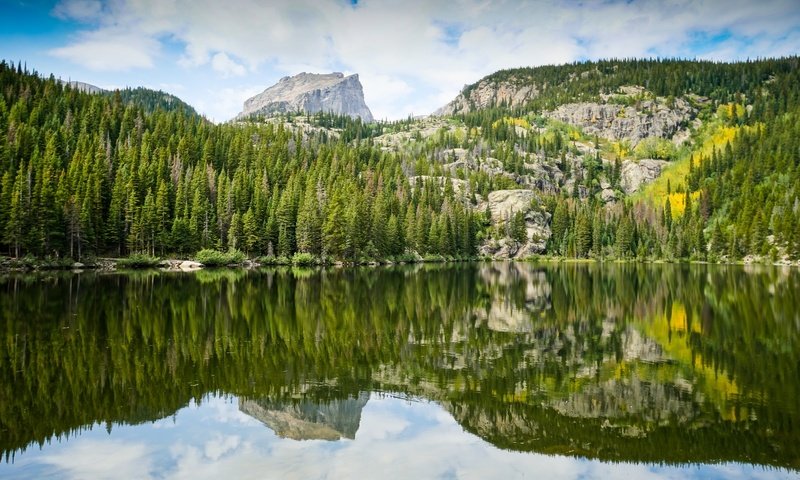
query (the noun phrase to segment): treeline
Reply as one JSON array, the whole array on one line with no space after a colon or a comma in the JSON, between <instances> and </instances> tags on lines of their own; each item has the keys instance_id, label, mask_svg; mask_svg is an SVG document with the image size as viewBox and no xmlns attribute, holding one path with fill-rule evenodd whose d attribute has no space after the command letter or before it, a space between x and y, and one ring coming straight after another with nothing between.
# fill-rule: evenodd
<instances>
[{"instance_id":1,"label":"treeline","mask_svg":"<svg viewBox=\"0 0 800 480\"><path fill-rule=\"evenodd\" d=\"M119 100L125 104L132 103L144 108L145 112L152 112L158 110L170 111L175 110L182 111L191 115L198 115L194 108L175 96L159 90L157 91L141 87L104 92L106 96L119 96Z\"/></svg>"},{"instance_id":2,"label":"treeline","mask_svg":"<svg viewBox=\"0 0 800 480\"><path fill-rule=\"evenodd\" d=\"M753 99L762 95L764 83L797 70L800 56L775 59L766 59L727 63L708 61L673 59L614 59L578 62L567 64L501 70L465 88L462 92L465 97L482 82L498 83L508 81L521 85L535 85L541 92L521 110L529 111L551 110L564 103L597 99L600 93L613 94L622 86L633 85L642 86L657 96L672 97L694 94L706 97L717 103L733 102L738 97ZM777 103L796 98L798 93L794 85L784 84L785 88L774 98ZM502 104L494 107L508 107Z\"/></svg>"},{"instance_id":3,"label":"treeline","mask_svg":"<svg viewBox=\"0 0 800 480\"><path fill-rule=\"evenodd\" d=\"M463 257L475 255L480 219L447 182L408 181L400 158L367 145L358 146L272 125L215 125L189 112L125 103L119 95L105 96L82 93L8 63L0 62L0 185L0 249L12 255L65 256L78 259L87 255L145 253L158 255L192 253L202 248L239 249L250 255L291 255L299 251L335 259L385 258L412 254Z\"/></svg>"},{"instance_id":4,"label":"treeline","mask_svg":"<svg viewBox=\"0 0 800 480\"><path fill-rule=\"evenodd\" d=\"M502 106L462 115L463 129L443 127L435 134L392 151L375 144L375 135L411 130L412 120L374 125L327 113L286 117L289 124L302 122L319 128L286 127L284 122L248 123L214 125L178 103L167 102L163 92L138 91L132 98L124 93L90 95L0 61L0 252L10 255L81 259L89 255L191 255L202 249L239 250L250 256L290 257L299 252L330 260L410 259L425 256L471 258L488 234L523 243L529 240L522 211L505 219L491 219L478 201L493 190L514 188L533 178L542 195L531 208L545 208L552 233L544 253L574 257L660 259L733 260L749 255L800 259L800 75L795 58L724 64L668 60L611 61L500 72L491 78L513 78L551 85L536 102L560 101L559 87L568 95L615 90L619 85L642 84L660 96L692 92L708 96L700 115L706 124L717 124L739 132L729 143L692 154L688 176L675 182L665 198L617 201L609 206L602 198L601 182L620 193L621 154L605 160L595 137L595 154L583 154L574 141L593 142L576 128L541 119L534 103L515 113ZM541 178L525 164L532 154L562 174ZM459 165L454 148L464 148L481 168Z\"/></svg>"},{"instance_id":5,"label":"treeline","mask_svg":"<svg viewBox=\"0 0 800 480\"><path fill-rule=\"evenodd\" d=\"M674 214L673 195L668 196L662 205L654 205L647 199L607 206L593 196L581 199L575 194L548 197L548 210L553 212L548 253L571 257L660 259L735 260L750 255L775 259L783 257L800 260L800 115L800 109L780 116L753 129L742 129L737 137L722 149L714 149L709 156L689 157L690 167L685 183L677 186L681 214Z\"/></svg>"},{"instance_id":6,"label":"treeline","mask_svg":"<svg viewBox=\"0 0 800 480\"><path fill-rule=\"evenodd\" d=\"M641 85L660 96L678 96L693 93L708 97L699 114L707 122L714 122L738 132L732 140L707 152L700 150L688 155L689 172L664 199L646 198L608 206L601 200L596 179L602 176L615 189L619 184L619 159L614 163L584 156L580 173L571 190L547 197L547 211L552 213L551 233L546 253L571 257L662 259L735 260L750 255L772 258L800 259L800 72L797 58L726 63L673 60L634 60L593 62L502 71L487 77L493 81L509 80L547 86L532 103L512 110L503 104L459 115L468 126L479 127L489 141L510 145L514 151L535 151L557 159L570 149L569 132L552 129L544 134L518 138L511 129L496 127L510 124L503 119L535 115L540 111L568 101L596 99L599 92L612 93L622 85ZM566 177L571 174L567 163L555 162Z\"/></svg>"}]
</instances>

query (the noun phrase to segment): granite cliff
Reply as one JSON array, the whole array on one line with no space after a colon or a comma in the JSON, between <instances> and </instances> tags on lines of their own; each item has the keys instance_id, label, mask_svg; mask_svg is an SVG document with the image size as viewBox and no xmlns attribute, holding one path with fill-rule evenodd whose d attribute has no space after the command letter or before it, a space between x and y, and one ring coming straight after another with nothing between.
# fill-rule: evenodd
<instances>
[{"instance_id":1,"label":"granite cliff","mask_svg":"<svg viewBox=\"0 0 800 480\"><path fill-rule=\"evenodd\" d=\"M338 72L327 74L304 73L282 78L278 83L268 88L261 93L244 101L243 109L236 119L242 119L255 115L271 116L278 113L297 112L316 113L322 111L359 118L366 122L373 122L373 117L364 99L362 86L357 74L346 76Z\"/></svg>"}]
</instances>

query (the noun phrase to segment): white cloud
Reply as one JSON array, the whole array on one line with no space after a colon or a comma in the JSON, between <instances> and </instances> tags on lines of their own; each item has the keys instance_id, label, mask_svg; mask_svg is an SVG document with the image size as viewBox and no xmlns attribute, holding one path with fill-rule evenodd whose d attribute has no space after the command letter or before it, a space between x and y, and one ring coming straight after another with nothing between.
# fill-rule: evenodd
<instances>
[{"instance_id":1,"label":"white cloud","mask_svg":"<svg viewBox=\"0 0 800 480\"><path fill-rule=\"evenodd\" d=\"M222 74L223 77L240 76L244 75L246 71L245 67L237 63L233 60L224 52L218 52L212 57L211 62L212 68L216 71Z\"/></svg>"},{"instance_id":2,"label":"white cloud","mask_svg":"<svg viewBox=\"0 0 800 480\"><path fill-rule=\"evenodd\" d=\"M186 86L180 83L175 83L163 82L149 88L157 90L162 90L166 92L174 94L182 92L186 90Z\"/></svg>"},{"instance_id":3,"label":"white cloud","mask_svg":"<svg viewBox=\"0 0 800 480\"><path fill-rule=\"evenodd\" d=\"M159 44L155 39L144 37L135 34L102 30L83 35L76 41L69 45L53 49L49 52L54 56L65 59L94 71L125 71L135 68L150 68L154 66L153 58L159 49Z\"/></svg>"},{"instance_id":4,"label":"white cloud","mask_svg":"<svg viewBox=\"0 0 800 480\"><path fill-rule=\"evenodd\" d=\"M199 75L205 69L225 79L244 78L250 83L263 80L267 71L270 81L301 71L347 71L360 73L368 104L377 118L401 118L411 113L428 113L456 95L462 86L501 68L568 62L586 58L670 56L702 56L724 60L800 53L800 13L795 0L703 0L661 0L588 2L486 0L458 0L451 2L363 0L354 7L341 0L230 0L224 3L213 0L117 0L102 5L90 0L63 0L53 11L58 16L92 23L91 29L77 37L72 43L51 53L95 70L118 70L153 67L168 43L185 75ZM240 101L219 114L228 119L241 109ZM730 37L704 46L702 39L720 36ZM196 86L194 97L202 96Z\"/></svg>"},{"instance_id":5,"label":"white cloud","mask_svg":"<svg viewBox=\"0 0 800 480\"><path fill-rule=\"evenodd\" d=\"M217 435L214 439L207 441L204 447L204 456L212 461L218 461L220 458L229 453L236 450L241 445L241 440L239 436L233 435L223 436Z\"/></svg>"},{"instance_id":6,"label":"white cloud","mask_svg":"<svg viewBox=\"0 0 800 480\"><path fill-rule=\"evenodd\" d=\"M185 101L194 107L198 112L211 118L217 121L225 121L232 118L241 111L245 100L263 91L267 87L259 85L242 85L244 86L228 87L215 90L209 89L192 92L187 92L187 94L181 97Z\"/></svg>"},{"instance_id":7,"label":"white cloud","mask_svg":"<svg viewBox=\"0 0 800 480\"><path fill-rule=\"evenodd\" d=\"M355 440L326 441L320 440L297 441L278 437L267 427L239 410L237 401L226 398L209 398L176 412L178 428L155 431L145 425L118 427L109 438L103 430L83 433L94 440L79 436L20 453L11 471L0 468L0 474L10 471L12 476L52 476L60 478L169 478L173 479L258 478L302 479L379 478L384 480L415 478L559 478L568 479L587 478L663 480L706 477L782 479L793 478L793 472L735 463L681 466L600 462L572 457L503 450L466 431L449 412L436 403L407 401L389 396L372 395L362 412Z\"/></svg>"},{"instance_id":8,"label":"white cloud","mask_svg":"<svg viewBox=\"0 0 800 480\"><path fill-rule=\"evenodd\" d=\"M128 443L112 440L102 441L77 439L60 452L43 456L41 461L60 470L60 475L69 478L117 479L122 474L129 478L138 478L142 479L151 478L150 472L151 466L148 456L152 453L144 443Z\"/></svg>"},{"instance_id":9,"label":"white cloud","mask_svg":"<svg viewBox=\"0 0 800 480\"><path fill-rule=\"evenodd\" d=\"M70 1L63 1L57 4L53 10L53 14L59 18L64 19L68 19L88 22L97 20L102 12L102 3L98 0L72 0Z\"/></svg>"}]
</instances>

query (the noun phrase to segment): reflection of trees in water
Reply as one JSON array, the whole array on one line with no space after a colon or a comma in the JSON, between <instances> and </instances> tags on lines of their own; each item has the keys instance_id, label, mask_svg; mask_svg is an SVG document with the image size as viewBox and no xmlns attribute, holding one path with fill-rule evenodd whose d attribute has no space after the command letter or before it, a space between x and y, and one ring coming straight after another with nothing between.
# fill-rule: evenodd
<instances>
[{"instance_id":1,"label":"reflection of trees in water","mask_svg":"<svg viewBox=\"0 0 800 480\"><path fill-rule=\"evenodd\" d=\"M797 467L798 336L796 306L800 303L798 274L772 269L750 272L737 268L618 265L563 265L543 267L506 263L457 266L306 271L299 276L291 268L253 272L221 270L186 274L51 275L43 279L17 275L0 280L0 312L6 335L0 347L0 450L7 452L95 423L137 423L163 417L210 392L225 392L251 399L265 412L288 412L296 419L344 434L346 429L309 418L298 401L285 398L287 392L301 392L308 405L337 405L370 390L407 392L439 401L468 429L502 447L630 460L709 461L728 459ZM333 386L328 389L306 389L309 384ZM266 397L281 404L258 404ZM668 455L664 445L675 445Z\"/></svg>"}]
</instances>

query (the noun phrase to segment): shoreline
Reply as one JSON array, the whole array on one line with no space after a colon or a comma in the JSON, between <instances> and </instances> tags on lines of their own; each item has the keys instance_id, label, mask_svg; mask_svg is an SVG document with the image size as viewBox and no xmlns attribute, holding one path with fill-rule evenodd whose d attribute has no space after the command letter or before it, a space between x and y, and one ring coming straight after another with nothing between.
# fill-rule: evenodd
<instances>
[{"instance_id":1,"label":"shoreline","mask_svg":"<svg viewBox=\"0 0 800 480\"><path fill-rule=\"evenodd\" d=\"M750 258L733 261L681 260L653 259L622 259L572 258L553 256L539 256L520 258L483 257L457 258L414 256L401 259L364 260L356 262L348 261L322 261L315 259L310 262L294 262L288 258L266 261L256 258L234 263L207 265L192 259L169 258L157 259L147 264L130 263L131 257L100 257L91 262L84 263L80 262L62 261L58 263L44 259L15 259L6 257L0 263L0 273L27 272L68 271L79 272L88 270L101 271L119 271L155 269L163 271L190 272L201 270L230 269L251 269L269 267L290 267L307 268L330 267L345 268L402 265L505 262L537 264L603 265L608 264L651 264L738 266L787 267L800 268L800 260L765 261L762 259Z\"/></svg>"}]
</instances>

